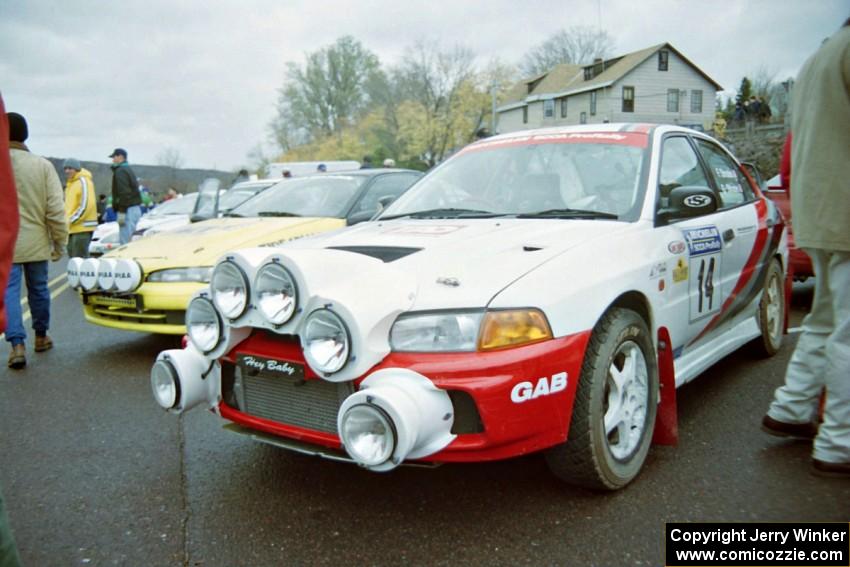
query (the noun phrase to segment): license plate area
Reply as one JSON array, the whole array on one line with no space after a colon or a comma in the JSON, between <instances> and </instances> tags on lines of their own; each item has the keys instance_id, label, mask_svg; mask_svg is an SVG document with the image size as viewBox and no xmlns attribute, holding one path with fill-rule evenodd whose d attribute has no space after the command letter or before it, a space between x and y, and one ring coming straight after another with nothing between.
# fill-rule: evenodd
<instances>
[{"instance_id":1,"label":"license plate area","mask_svg":"<svg viewBox=\"0 0 850 567\"><path fill-rule=\"evenodd\" d=\"M91 294L87 296L87 303L94 305L110 307L116 307L142 310L143 308L141 297L137 295L119 296L114 296L99 294Z\"/></svg>"}]
</instances>

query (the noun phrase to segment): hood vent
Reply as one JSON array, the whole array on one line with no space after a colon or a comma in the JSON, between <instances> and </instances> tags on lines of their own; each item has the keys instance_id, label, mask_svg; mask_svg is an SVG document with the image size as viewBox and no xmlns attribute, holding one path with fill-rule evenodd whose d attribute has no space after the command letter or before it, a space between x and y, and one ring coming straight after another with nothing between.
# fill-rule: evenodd
<instances>
[{"instance_id":1,"label":"hood vent","mask_svg":"<svg viewBox=\"0 0 850 567\"><path fill-rule=\"evenodd\" d=\"M369 246L333 246L327 248L329 249L345 251L369 256L380 260L387 263L397 260L421 250L421 248L405 247Z\"/></svg>"}]
</instances>

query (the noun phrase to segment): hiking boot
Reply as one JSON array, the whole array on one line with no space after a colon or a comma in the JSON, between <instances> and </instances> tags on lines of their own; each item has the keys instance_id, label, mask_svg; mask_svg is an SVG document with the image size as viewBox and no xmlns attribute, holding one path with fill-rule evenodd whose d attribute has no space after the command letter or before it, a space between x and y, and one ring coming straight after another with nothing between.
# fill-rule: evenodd
<instances>
[{"instance_id":1,"label":"hiking boot","mask_svg":"<svg viewBox=\"0 0 850 567\"><path fill-rule=\"evenodd\" d=\"M16 370L23 369L26 365L25 347L22 343L17 345L13 345L8 358L8 367Z\"/></svg>"},{"instance_id":2,"label":"hiking boot","mask_svg":"<svg viewBox=\"0 0 850 567\"><path fill-rule=\"evenodd\" d=\"M34 348L35 352L43 352L53 348L53 343L50 337L45 335L40 337L36 335Z\"/></svg>"}]
</instances>

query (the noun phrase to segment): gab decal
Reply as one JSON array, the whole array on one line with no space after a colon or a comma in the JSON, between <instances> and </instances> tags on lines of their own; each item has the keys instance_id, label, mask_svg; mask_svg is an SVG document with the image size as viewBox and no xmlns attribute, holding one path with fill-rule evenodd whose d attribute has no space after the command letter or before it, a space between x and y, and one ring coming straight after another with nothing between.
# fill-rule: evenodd
<instances>
[{"instance_id":1,"label":"gab decal","mask_svg":"<svg viewBox=\"0 0 850 567\"><path fill-rule=\"evenodd\" d=\"M568 381L568 376L566 372L561 372L552 376L551 379L544 377L540 378L535 385L528 381L524 381L516 384L511 391L511 400L515 403L522 403L539 397L556 393L566 389Z\"/></svg>"}]
</instances>

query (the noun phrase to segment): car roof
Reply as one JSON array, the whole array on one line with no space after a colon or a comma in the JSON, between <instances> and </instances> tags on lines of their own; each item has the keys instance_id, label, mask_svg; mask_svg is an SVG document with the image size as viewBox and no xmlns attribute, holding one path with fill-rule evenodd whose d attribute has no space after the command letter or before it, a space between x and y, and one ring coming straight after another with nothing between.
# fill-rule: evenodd
<instances>
[{"instance_id":1,"label":"car roof","mask_svg":"<svg viewBox=\"0 0 850 567\"><path fill-rule=\"evenodd\" d=\"M474 143L485 143L500 140L507 140L524 136L581 133L585 134L594 133L640 133L651 135L655 131L661 129L665 131L677 131L703 135L704 133L677 125L644 123L604 123L600 124L590 124L552 127L517 131L501 134L480 140Z\"/></svg>"}]
</instances>

